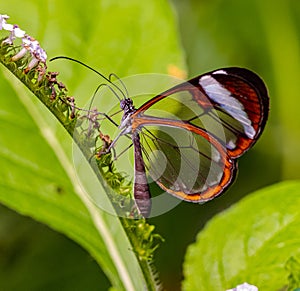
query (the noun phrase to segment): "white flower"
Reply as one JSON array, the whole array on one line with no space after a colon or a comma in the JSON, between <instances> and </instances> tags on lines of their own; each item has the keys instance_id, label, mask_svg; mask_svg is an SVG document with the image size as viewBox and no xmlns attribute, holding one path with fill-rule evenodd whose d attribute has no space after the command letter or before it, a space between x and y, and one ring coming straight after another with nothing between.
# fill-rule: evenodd
<instances>
[{"instance_id":1,"label":"white flower","mask_svg":"<svg viewBox=\"0 0 300 291\"><path fill-rule=\"evenodd\" d=\"M8 31L12 31L13 29L13 25L11 24L4 23L2 26L3 29Z\"/></svg>"},{"instance_id":2,"label":"white flower","mask_svg":"<svg viewBox=\"0 0 300 291\"><path fill-rule=\"evenodd\" d=\"M25 31L21 30L18 26L19 25L14 25L13 28L13 33L16 38L23 38L25 35Z\"/></svg>"},{"instance_id":3,"label":"white flower","mask_svg":"<svg viewBox=\"0 0 300 291\"><path fill-rule=\"evenodd\" d=\"M3 41L3 43L12 44L13 44L13 41L17 38L23 38L25 35L25 31L21 30L18 25L14 25L6 24L6 29L3 25L3 28L10 31L10 34L8 38Z\"/></svg>"},{"instance_id":4,"label":"white flower","mask_svg":"<svg viewBox=\"0 0 300 291\"><path fill-rule=\"evenodd\" d=\"M47 56L46 52L42 49L38 41L28 35L26 35L23 39L23 47L30 51L31 55L33 55L35 58L44 63L46 62Z\"/></svg>"},{"instance_id":5,"label":"white flower","mask_svg":"<svg viewBox=\"0 0 300 291\"><path fill-rule=\"evenodd\" d=\"M33 57L29 63L25 70L25 72L27 72L33 68L38 65L39 61L37 58Z\"/></svg>"},{"instance_id":6,"label":"white flower","mask_svg":"<svg viewBox=\"0 0 300 291\"><path fill-rule=\"evenodd\" d=\"M0 30L4 29L5 30L10 31L9 37L2 42L12 45L14 40L17 38L21 38L23 47L17 54L12 57L12 61L16 61L20 59L26 55L27 51L30 53L31 57L30 62L24 72L27 72L39 64L40 62L46 65L47 54L41 47L38 41L33 38L25 33L22 29L20 29L18 25L11 25L6 22L9 17L8 15L0 15Z\"/></svg>"},{"instance_id":7,"label":"white flower","mask_svg":"<svg viewBox=\"0 0 300 291\"><path fill-rule=\"evenodd\" d=\"M45 63L47 58L47 55L45 51L39 46L38 46L33 54L34 54L34 55L37 59L43 63Z\"/></svg>"},{"instance_id":8,"label":"white flower","mask_svg":"<svg viewBox=\"0 0 300 291\"><path fill-rule=\"evenodd\" d=\"M244 283L240 285L239 285L236 287L232 289L228 289L227 291L258 291L258 288L256 286L248 284L249 283Z\"/></svg>"},{"instance_id":9,"label":"white flower","mask_svg":"<svg viewBox=\"0 0 300 291\"><path fill-rule=\"evenodd\" d=\"M18 53L11 58L12 61L16 61L20 59L25 56L26 52L27 54L27 49L23 47Z\"/></svg>"},{"instance_id":10,"label":"white flower","mask_svg":"<svg viewBox=\"0 0 300 291\"><path fill-rule=\"evenodd\" d=\"M23 42L23 46L27 49L31 51L31 53L34 52L39 45L39 42L32 37L28 35L25 35L22 40Z\"/></svg>"},{"instance_id":11,"label":"white flower","mask_svg":"<svg viewBox=\"0 0 300 291\"><path fill-rule=\"evenodd\" d=\"M11 37L14 38L20 38L24 37L25 33L26 32L22 30L16 25L9 24L5 21L10 17L7 15L1 15L0 13L0 30L4 29L5 30L10 31L12 35Z\"/></svg>"},{"instance_id":12,"label":"white flower","mask_svg":"<svg viewBox=\"0 0 300 291\"><path fill-rule=\"evenodd\" d=\"M4 29L7 30L5 27L7 26L6 20L10 17L7 15L1 15L0 13L0 30Z\"/></svg>"}]
</instances>

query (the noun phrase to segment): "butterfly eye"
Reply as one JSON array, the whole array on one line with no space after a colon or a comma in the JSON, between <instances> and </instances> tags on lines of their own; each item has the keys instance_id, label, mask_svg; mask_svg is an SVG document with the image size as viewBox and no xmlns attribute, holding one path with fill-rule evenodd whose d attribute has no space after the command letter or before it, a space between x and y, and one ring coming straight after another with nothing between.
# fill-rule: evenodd
<instances>
[{"instance_id":1,"label":"butterfly eye","mask_svg":"<svg viewBox=\"0 0 300 291\"><path fill-rule=\"evenodd\" d=\"M123 111L125 109L126 103L125 99L122 99L120 102L120 107Z\"/></svg>"}]
</instances>

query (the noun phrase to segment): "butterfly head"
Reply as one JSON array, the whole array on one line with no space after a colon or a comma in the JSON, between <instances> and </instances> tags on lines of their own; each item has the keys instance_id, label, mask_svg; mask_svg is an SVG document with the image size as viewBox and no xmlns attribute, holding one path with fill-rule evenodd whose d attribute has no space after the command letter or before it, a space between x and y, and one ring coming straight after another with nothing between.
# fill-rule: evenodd
<instances>
[{"instance_id":1,"label":"butterfly head","mask_svg":"<svg viewBox=\"0 0 300 291\"><path fill-rule=\"evenodd\" d=\"M136 111L135 107L134 107L132 99L128 98L125 98L120 101L120 108L124 111L124 115L129 115L127 114L134 113Z\"/></svg>"}]
</instances>

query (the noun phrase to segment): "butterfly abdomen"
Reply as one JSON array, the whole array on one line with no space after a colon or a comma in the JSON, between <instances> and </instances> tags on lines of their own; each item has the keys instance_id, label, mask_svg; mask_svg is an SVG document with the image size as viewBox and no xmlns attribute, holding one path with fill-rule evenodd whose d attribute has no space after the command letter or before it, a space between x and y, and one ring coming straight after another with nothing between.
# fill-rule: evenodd
<instances>
[{"instance_id":1,"label":"butterfly abdomen","mask_svg":"<svg viewBox=\"0 0 300 291\"><path fill-rule=\"evenodd\" d=\"M135 169L134 192L134 196L136 204L140 213L145 217L149 217L151 209L151 198L147 179L145 170L145 166L142 154L139 135L135 132L132 136L132 138L134 149L134 161Z\"/></svg>"}]
</instances>

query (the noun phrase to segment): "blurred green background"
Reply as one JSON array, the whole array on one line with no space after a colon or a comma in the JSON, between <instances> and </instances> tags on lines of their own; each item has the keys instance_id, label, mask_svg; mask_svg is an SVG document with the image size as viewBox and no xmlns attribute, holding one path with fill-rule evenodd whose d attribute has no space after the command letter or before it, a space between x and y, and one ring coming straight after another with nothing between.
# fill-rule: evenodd
<instances>
[{"instance_id":1,"label":"blurred green background","mask_svg":"<svg viewBox=\"0 0 300 291\"><path fill-rule=\"evenodd\" d=\"M157 230L166 240L158 250L155 261L162 280L167 290L179 290L182 277L182 265L187 245L195 241L195 236L212 216L228 207L252 191L281 180L300 178L300 119L299 115L300 53L300 2L291 0L264 1L258 0L212 0L208 1L198 0L172 0L171 4L178 21L178 30L181 44L185 53L189 77L195 76L210 70L227 66L237 66L246 67L255 71L264 79L269 89L271 100L270 117L263 135L254 148L239 160L239 173L236 183L222 196L204 205L198 205L183 203L168 213L149 221L155 225ZM63 236L28 218L23 217L4 207L0 209L0 290L107 290L110 284L92 258L76 244ZM37 6L29 5L27 13L40 9L51 10L51 2L41 1ZM38 32L39 28L37 20L28 16L28 22L21 25L29 30L32 24ZM82 13L97 18L91 9L82 6ZM0 13L9 13L12 18L14 9L3 11L4 6L0 3ZM15 10L16 16L25 12L16 5ZM110 29L119 29L110 22ZM77 30L69 24L70 31ZM55 13L62 13L66 6ZM153 15L153 22L157 21ZM160 46L167 45L161 42ZM54 51L59 54L58 48Z\"/></svg>"}]
</instances>

